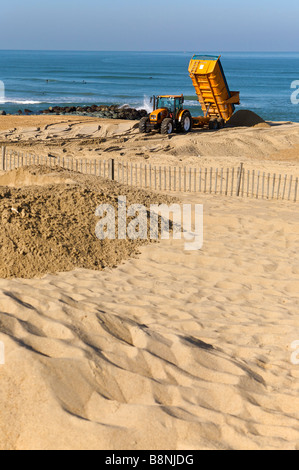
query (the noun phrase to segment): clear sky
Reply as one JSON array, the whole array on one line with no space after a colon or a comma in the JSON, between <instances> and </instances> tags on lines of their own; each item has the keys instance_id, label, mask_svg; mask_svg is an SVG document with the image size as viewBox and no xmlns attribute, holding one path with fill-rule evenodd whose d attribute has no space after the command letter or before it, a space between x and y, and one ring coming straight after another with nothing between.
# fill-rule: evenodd
<instances>
[{"instance_id":1,"label":"clear sky","mask_svg":"<svg viewBox=\"0 0 299 470\"><path fill-rule=\"evenodd\" d=\"M194 49L204 51L299 51L299 0L251 0L247 2L243 0L63 0L9 0L1 3L0 20L0 49L92 50L169 51L189 51Z\"/></svg>"}]
</instances>

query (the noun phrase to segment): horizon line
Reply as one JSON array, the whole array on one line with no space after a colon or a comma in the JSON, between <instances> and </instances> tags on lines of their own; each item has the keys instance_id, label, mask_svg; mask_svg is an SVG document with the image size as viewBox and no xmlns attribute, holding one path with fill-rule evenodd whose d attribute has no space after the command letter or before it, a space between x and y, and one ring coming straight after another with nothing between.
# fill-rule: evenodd
<instances>
[{"instance_id":1,"label":"horizon line","mask_svg":"<svg viewBox=\"0 0 299 470\"><path fill-rule=\"evenodd\" d=\"M105 52L109 53L114 52L121 53L119 52L142 53L193 53L195 49L191 50L116 50L118 49L112 50L108 50L102 49L98 50L80 49L0 49L0 52L61 52ZM222 50L222 53L252 53L257 54L272 53L276 54L283 53L299 53L299 51L290 51L284 50L280 51L268 50L261 51L237 50ZM208 50L200 50L204 53L209 52L214 52L217 50L212 49Z\"/></svg>"}]
</instances>

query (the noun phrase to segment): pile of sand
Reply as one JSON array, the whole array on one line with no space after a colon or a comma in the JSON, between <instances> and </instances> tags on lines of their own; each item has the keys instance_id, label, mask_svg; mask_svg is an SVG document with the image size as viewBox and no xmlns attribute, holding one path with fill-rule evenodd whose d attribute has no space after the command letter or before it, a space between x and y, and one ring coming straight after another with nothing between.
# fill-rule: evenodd
<instances>
[{"instance_id":1,"label":"pile of sand","mask_svg":"<svg viewBox=\"0 0 299 470\"><path fill-rule=\"evenodd\" d=\"M145 242L128 240L99 240L95 235L95 228L100 219L94 215L99 204L112 204L117 211L118 195L126 195L128 205L138 203L149 207L150 203L166 202L169 198L127 187L95 177L83 175L61 169L50 169L46 167L30 167L12 171L0 177L5 186L0 186L0 212L1 216L0 251L1 262L0 278L28 278L39 277L47 273L53 273L82 268L100 270L106 267L114 267L138 252L138 246Z\"/></svg>"},{"instance_id":2,"label":"pile of sand","mask_svg":"<svg viewBox=\"0 0 299 470\"><path fill-rule=\"evenodd\" d=\"M226 127L270 127L270 125L262 118L255 113L249 110L239 110L233 115L226 125Z\"/></svg>"}]
</instances>

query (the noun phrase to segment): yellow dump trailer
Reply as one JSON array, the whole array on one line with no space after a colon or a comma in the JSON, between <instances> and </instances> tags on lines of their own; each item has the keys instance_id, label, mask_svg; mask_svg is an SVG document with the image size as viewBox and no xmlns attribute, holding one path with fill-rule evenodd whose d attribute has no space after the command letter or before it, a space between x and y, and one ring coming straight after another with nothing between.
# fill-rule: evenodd
<instances>
[{"instance_id":1,"label":"yellow dump trailer","mask_svg":"<svg viewBox=\"0 0 299 470\"><path fill-rule=\"evenodd\" d=\"M223 126L231 117L235 110L235 104L240 104L239 97L239 92L231 92L228 86L219 56L194 55L190 62L189 69L189 73L193 83L199 102L201 105L204 115L203 117L197 117L193 118L193 127L203 127L207 126L211 129L216 129Z\"/></svg>"}]
</instances>

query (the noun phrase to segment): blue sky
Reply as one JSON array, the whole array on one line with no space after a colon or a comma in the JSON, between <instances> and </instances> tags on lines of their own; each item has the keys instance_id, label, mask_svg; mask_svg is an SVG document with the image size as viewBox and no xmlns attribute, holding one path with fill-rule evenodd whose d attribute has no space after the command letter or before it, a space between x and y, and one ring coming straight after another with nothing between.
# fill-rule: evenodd
<instances>
[{"instance_id":1,"label":"blue sky","mask_svg":"<svg viewBox=\"0 0 299 470\"><path fill-rule=\"evenodd\" d=\"M93 50L122 50L189 51L195 49L205 51L213 50L230 51L299 51L299 36L298 32L299 4L298 0L251 0L247 2L236 0L149 0L52 0L48 2L37 0L9 0L1 5L0 30L0 49Z\"/></svg>"}]
</instances>

